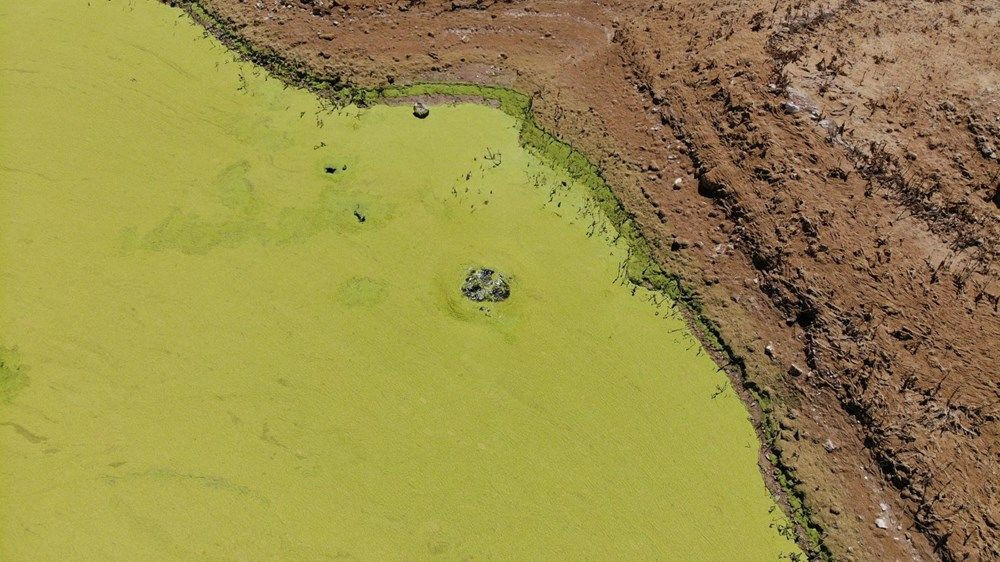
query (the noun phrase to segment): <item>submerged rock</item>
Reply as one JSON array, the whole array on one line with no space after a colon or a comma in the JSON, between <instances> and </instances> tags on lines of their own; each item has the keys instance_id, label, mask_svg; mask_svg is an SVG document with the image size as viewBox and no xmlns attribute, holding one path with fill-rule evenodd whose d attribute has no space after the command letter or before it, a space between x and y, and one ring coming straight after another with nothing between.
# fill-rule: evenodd
<instances>
[{"instance_id":1,"label":"submerged rock","mask_svg":"<svg viewBox=\"0 0 1000 562\"><path fill-rule=\"evenodd\" d=\"M489 268L478 268L470 270L461 288L462 293L471 300L477 302L489 301L496 302L506 300L510 295L510 289L509 284L504 275Z\"/></svg>"},{"instance_id":2,"label":"submerged rock","mask_svg":"<svg viewBox=\"0 0 1000 562\"><path fill-rule=\"evenodd\" d=\"M422 119L426 118L429 114L429 110L423 103L419 102L415 102L413 105L413 115L418 118Z\"/></svg>"}]
</instances>

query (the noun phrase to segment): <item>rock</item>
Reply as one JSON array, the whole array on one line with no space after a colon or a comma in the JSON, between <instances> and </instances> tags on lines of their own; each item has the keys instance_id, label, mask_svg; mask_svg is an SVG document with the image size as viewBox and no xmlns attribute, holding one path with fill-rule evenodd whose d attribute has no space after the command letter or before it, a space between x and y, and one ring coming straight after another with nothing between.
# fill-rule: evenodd
<instances>
[{"instance_id":1,"label":"rock","mask_svg":"<svg viewBox=\"0 0 1000 562\"><path fill-rule=\"evenodd\" d=\"M991 159L998 159L997 155L997 151L995 147L988 143L984 142L978 145L980 152L984 158Z\"/></svg>"},{"instance_id":2,"label":"rock","mask_svg":"<svg viewBox=\"0 0 1000 562\"><path fill-rule=\"evenodd\" d=\"M813 222L809 218L805 217L800 217L800 223L804 233L809 236L813 237L817 236L818 232Z\"/></svg>"},{"instance_id":3,"label":"rock","mask_svg":"<svg viewBox=\"0 0 1000 562\"><path fill-rule=\"evenodd\" d=\"M682 177L678 177L674 180L673 185L673 189L676 190L680 190L682 186L683 182L683 178Z\"/></svg>"},{"instance_id":4,"label":"rock","mask_svg":"<svg viewBox=\"0 0 1000 562\"><path fill-rule=\"evenodd\" d=\"M423 103L419 102L415 102L413 105L413 115L418 118L422 119L426 118L429 114L429 110Z\"/></svg>"},{"instance_id":5,"label":"rock","mask_svg":"<svg viewBox=\"0 0 1000 562\"><path fill-rule=\"evenodd\" d=\"M773 359L775 356L775 350L773 345L770 341L764 348L764 352L766 356Z\"/></svg>"},{"instance_id":6,"label":"rock","mask_svg":"<svg viewBox=\"0 0 1000 562\"><path fill-rule=\"evenodd\" d=\"M890 508L889 507L886 503L882 502L879 503L880 510L884 512L888 510Z\"/></svg>"},{"instance_id":7,"label":"rock","mask_svg":"<svg viewBox=\"0 0 1000 562\"><path fill-rule=\"evenodd\" d=\"M824 442L823 444L824 448L827 452L831 452L835 451L838 447L835 445L831 439L827 438Z\"/></svg>"},{"instance_id":8,"label":"rock","mask_svg":"<svg viewBox=\"0 0 1000 562\"><path fill-rule=\"evenodd\" d=\"M876 526L881 529L886 529L888 528L888 524L885 518L879 517L874 520Z\"/></svg>"},{"instance_id":9,"label":"rock","mask_svg":"<svg viewBox=\"0 0 1000 562\"><path fill-rule=\"evenodd\" d=\"M802 108L797 104L791 101L785 101L781 103L782 110L787 114L794 114L799 112Z\"/></svg>"},{"instance_id":10,"label":"rock","mask_svg":"<svg viewBox=\"0 0 1000 562\"><path fill-rule=\"evenodd\" d=\"M510 289L509 284L504 275L489 268L484 267L470 270L461 288L462 293L471 300L477 302L487 301L492 302L499 302L507 299L510 295Z\"/></svg>"},{"instance_id":11,"label":"rock","mask_svg":"<svg viewBox=\"0 0 1000 562\"><path fill-rule=\"evenodd\" d=\"M720 178L719 174L715 171L698 175L698 181L697 190L699 195L711 199L723 199L729 196L730 191L724 182Z\"/></svg>"},{"instance_id":12,"label":"rock","mask_svg":"<svg viewBox=\"0 0 1000 562\"><path fill-rule=\"evenodd\" d=\"M801 376L804 372L802 368L796 364L792 363L789 367L788 373L792 376Z\"/></svg>"}]
</instances>

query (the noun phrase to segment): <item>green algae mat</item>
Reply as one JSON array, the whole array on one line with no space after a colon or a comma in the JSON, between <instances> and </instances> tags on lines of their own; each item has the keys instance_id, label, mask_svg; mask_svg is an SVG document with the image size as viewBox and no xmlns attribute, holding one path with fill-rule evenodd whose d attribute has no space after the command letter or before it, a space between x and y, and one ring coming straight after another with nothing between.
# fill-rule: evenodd
<instances>
[{"instance_id":1,"label":"green algae mat","mask_svg":"<svg viewBox=\"0 0 1000 562\"><path fill-rule=\"evenodd\" d=\"M0 560L123 559L630 559L775 560L798 552L756 466L760 447L744 407L663 297L621 281L628 248L616 239L584 189L518 145L518 121L496 109L474 105L437 106L421 121L403 107L331 110L307 92L291 89L235 58L180 12L149 0L74 2L43 0L0 4ZM472 303L459 290L471 267L492 266L509 280L510 297L501 302Z\"/></svg>"}]
</instances>

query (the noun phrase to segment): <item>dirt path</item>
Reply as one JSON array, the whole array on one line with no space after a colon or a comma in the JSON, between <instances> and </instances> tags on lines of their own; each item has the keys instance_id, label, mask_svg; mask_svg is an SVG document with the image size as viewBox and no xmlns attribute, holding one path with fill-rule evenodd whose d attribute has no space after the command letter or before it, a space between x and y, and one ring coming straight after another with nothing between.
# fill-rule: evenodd
<instances>
[{"instance_id":1,"label":"dirt path","mask_svg":"<svg viewBox=\"0 0 1000 562\"><path fill-rule=\"evenodd\" d=\"M533 96L538 121L593 160L654 242L663 262L698 288L710 317L726 320L722 332L744 360L751 382L774 396L781 463L794 470L814 521L824 529L825 543L837 559L1000 559L1000 428L1000 310L1000 262L1000 61L992 50L1000 39L1000 10L994 2L682 0L672 2L480 1L198 0L254 46L305 64L310 71L364 87L427 81L507 85Z\"/></svg>"}]
</instances>

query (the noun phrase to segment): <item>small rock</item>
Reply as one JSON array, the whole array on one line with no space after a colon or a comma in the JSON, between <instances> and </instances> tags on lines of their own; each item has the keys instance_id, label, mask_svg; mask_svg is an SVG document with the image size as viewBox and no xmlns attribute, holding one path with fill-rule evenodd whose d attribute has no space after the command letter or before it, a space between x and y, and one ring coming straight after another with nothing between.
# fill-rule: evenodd
<instances>
[{"instance_id":1,"label":"small rock","mask_svg":"<svg viewBox=\"0 0 1000 562\"><path fill-rule=\"evenodd\" d=\"M827 438L824 442L823 444L824 448L827 452L831 452L835 451L838 447L833 443L831 439Z\"/></svg>"},{"instance_id":2,"label":"small rock","mask_svg":"<svg viewBox=\"0 0 1000 562\"><path fill-rule=\"evenodd\" d=\"M886 529L888 528L888 524L885 518L879 517L874 520L876 526L881 529Z\"/></svg>"},{"instance_id":3,"label":"small rock","mask_svg":"<svg viewBox=\"0 0 1000 562\"><path fill-rule=\"evenodd\" d=\"M680 190L682 186L683 182L683 178L682 177L678 177L674 180L673 185L673 189L676 190Z\"/></svg>"},{"instance_id":4,"label":"small rock","mask_svg":"<svg viewBox=\"0 0 1000 562\"><path fill-rule=\"evenodd\" d=\"M418 118L422 119L426 118L429 114L429 110L423 103L419 102L415 102L413 105L413 115Z\"/></svg>"},{"instance_id":5,"label":"small rock","mask_svg":"<svg viewBox=\"0 0 1000 562\"><path fill-rule=\"evenodd\" d=\"M990 144L986 143L981 143L979 147L980 152L984 158L991 159L997 159L997 152L995 147Z\"/></svg>"},{"instance_id":6,"label":"small rock","mask_svg":"<svg viewBox=\"0 0 1000 562\"><path fill-rule=\"evenodd\" d=\"M800 223L802 227L805 234L813 237L817 236L818 232L816 228L814 223L807 217L800 217Z\"/></svg>"},{"instance_id":7,"label":"small rock","mask_svg":"<svg viewBox=\"0 0 1000 562\"><path fill-rule=\"evenodd\" d=\"M797 104L793 102L789 101L781 102L781 107L783 111L787 114L793 114L797 113L801 111L801 107Z\"/></svg>"},{"instance_id":8,"label":"small rock","mask_svg":"<svg viewBox=\"0 0 1000 562\"><path fill-rule=\"evenodd\" d=\"M886 503L882 502L879 503L880 510L884 512L888 510L890 508L889 507Z\"/></svg>"},{"instance_id":9,"label":"small rock","mask_svg":"<svg viewBox=\"0 0 1000 562\"><path fill-rule=\"evenodd\" d=\"M792 363L789 367L788 373L792 376L800 376L804 373L803 369L796 364Z\"/></svg>"},{"instance_id":10,"label":"small rock","mask_svg":"<svg viewBox=\"0 0 1000 562\"><path fill-rule=\"evenodd\" d=\"M771 342L767 342L769 343L765 346L764 351L765 355L769 357L770 358L774 358L775 356L775 350L773 345Z\"/></svg>"}]
</instances>

